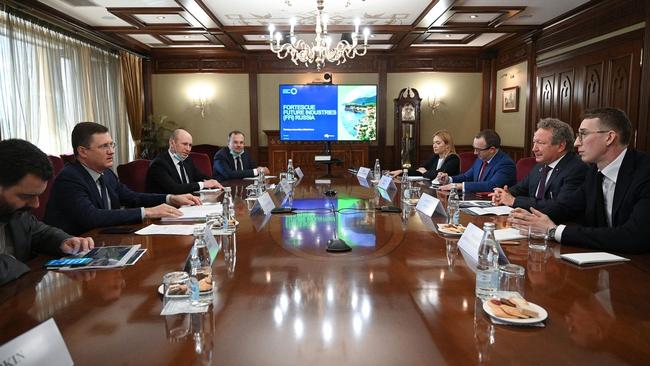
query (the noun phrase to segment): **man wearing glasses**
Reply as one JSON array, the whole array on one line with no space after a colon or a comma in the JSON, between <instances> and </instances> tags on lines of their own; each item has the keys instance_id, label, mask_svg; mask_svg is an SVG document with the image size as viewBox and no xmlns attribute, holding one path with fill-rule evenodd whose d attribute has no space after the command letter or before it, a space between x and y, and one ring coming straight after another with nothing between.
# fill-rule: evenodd
<instances>
[{"instance_id":1,"label":"man wearing glasses","mask_svg":"<svg viewBox=\"0 0 650 366\"><path fill-rule=\"evenodd\" d=\"M450 180L449 184L444 185L439 188L442 190L451 190L452 186L464 192L492 192L495 187L502 187L506 185L514 185L516 182L516 170L514 162L507 154L500 150L500 136L493 130L486 129L478 133L475 137L473 141L474 154L478 156L471 168L462 174L450 177L445 173L439 173L437 178L441 183Z\"/></svg>"},{"instance_id":2,"label":"man wearing glasses","mask_svg":"<svg viewBox=\"0 0 650 366\"><path fill-rule=\"evenodd\" d=\"M182 212L173 206L200 204L200 200L190 194L176 195L141 193L132 191L122 184L112 170L115 145L106 127L93 122L81 122L74 127L71 138L76 161L65 166L54 181L45 216L45 223L60 228L74 236L98 227L140 223L146 218L155 218L181 216Z\"/></svg>"},{"instance_id":3,"label":"man wearing glasses","mask_svg":"<svg viewBox=\"0 0 650 366\"><path fill-rule=\"evenodd\" d=\"M599 250L607 250L630 253L650 253L650 155L628 147L632 139L633 131L630 121L623 111L613 108L590 109L585 113L574 144L583 161L592 164L581 187L571 196L544 210L545 214L534 209L529 212L522 209L515 209L511 215L510 220L514 226L524 227L531 226L548 231L549 237L563 244L588 247ZM580 225L555 225L569 220L576 221Z\"/></svg>"},{"instance_id":4,"label":"man wearing glasses","mask_svg":"<svg viewBox=\"0 0 650 366\"><path fill-rule=\"evenodd\" d=\"M539 210L544 210L552 200L561 200L567 198L582 185L588 166L581 160L580 156L573 152L574 135L570 126L566 123L554 118L544 118L537 125L537 130L534 135L532 151L537 163L523 180L510 188L506 186L502 188L496 188L491 195L493 203L515 207L527 208L534 207Z\"/></svg>"}]
</instances>

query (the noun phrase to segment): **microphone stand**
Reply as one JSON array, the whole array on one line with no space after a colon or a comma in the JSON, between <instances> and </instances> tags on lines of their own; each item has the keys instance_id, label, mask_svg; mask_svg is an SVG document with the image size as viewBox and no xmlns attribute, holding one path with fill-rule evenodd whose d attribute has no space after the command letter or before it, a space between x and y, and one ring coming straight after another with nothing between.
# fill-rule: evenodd
<instances>
[{"instance_id":1,"label":"microphone stand","mask_svg":"<svg viewBox=\"0 0 650 366\"><path fill-rule=\"evenodd\" d=\"M326 251L329 252L347 252L353 249L343 240L338 237L338 213L334 210L335 224L334 233L334 237L328 241ZM332 207L333 209L333 204L330 204Z\"/></svg>"}]
</instances>

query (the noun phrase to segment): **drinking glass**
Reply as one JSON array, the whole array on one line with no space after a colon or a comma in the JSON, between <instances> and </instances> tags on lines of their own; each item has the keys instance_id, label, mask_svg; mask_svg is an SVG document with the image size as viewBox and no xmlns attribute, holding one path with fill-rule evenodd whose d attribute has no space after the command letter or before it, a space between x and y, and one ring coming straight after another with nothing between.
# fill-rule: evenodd
<instances>
[{"instance_id":1,"label":"drinking glass","mask_svg":"<svg viewBox=\"0 0 650 366\"><path fill-rule=\"evenodd\" d=\"M547 247L547 234L546 230L533 227L534 226L528 226L528 244L529 248L534 250L545 251Z\"/></svg>"},{"instance_id":2,"label":"drinking glass","mask_svg":"<svg viewBox=\"0 0 650 366\"><path fill-rule=\"evenodd\" d=\"M525 270L522 266L514 264L507 264L499 266L499 291L506 292L514 292L519 293L522 297L524 296L525 274Z\"/></svg>"},{"instance_id":3,"label":"drinking glass","mask_svg":"<svg viewBox=\"0 0 650 366\"><path fill-rule=\"evenodd\" d=\"M414 187L416 186L409 188L408 195L408 199L407 203L410 205L417 205L418 202L420 198L421 193L420 191L420 187Z\"/></svg>"},{"instance_id":4,"label":"drinking glass","mask_svg":"<svg viewBox=\"0 0 650 366\"><path fill-rule=\"evenodd\" d=\"M177 286L186 285L189 278L189 276L186 272L182 271L176 271L167 273L163 277L163 294L166 300L168 295L168 290L173 286Z\"/></svg>"}]
</instances>

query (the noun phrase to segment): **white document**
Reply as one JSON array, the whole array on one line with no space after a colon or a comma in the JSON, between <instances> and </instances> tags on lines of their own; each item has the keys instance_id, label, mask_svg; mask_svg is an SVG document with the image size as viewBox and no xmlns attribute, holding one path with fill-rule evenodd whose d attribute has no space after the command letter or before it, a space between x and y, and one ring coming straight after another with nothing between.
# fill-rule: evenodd
<instances>
[{"instance_id":1,"label":"white document","mask_svg":"<svg viewBox=\"0 0 650 366\"><path fill-rule=\"evenodd\" d=\"M421 212L430 217L435 213L438 213L446 217L447 215L446 211L442 204L441 204L440 200L426 193L422 193L422 194L416 206L416 210Z\"/></svg>"},{"instance_id":2,"label":"white document","mask_svg":"<svg viewBox=\"0 0 650 366\"><path fill-rule=\"evenodd\" d=\"M273 208L275 208L275 204L267 191L258 198L257 202L261 207L264 213L266 214L270 213Z\"/></svg>"},{"instance_id":3,"label":"white document","mask_svg":"<svg viewBox=\"0 0 650 366\"><path fill-rule=\"evenodd\" d=\"M579 265L592 264L606 263L615 262L630 261L630 259L622 257L612 254L604 252L589 252L587 253L583 253L561 254L560 257L568 261L575 263Z\"/></svg>"},{"instance_id":4,"label":"white document","mask_svg":"<svg viewBox=\"0 0 650 366\"><path fill-rule=\"evenodd\" d=\"M295 173L298 177L298 179L302 179L304 177L304 173L302 171L300 167L296 167L294 171Z\"/></svg>"},{"instance_id":5,"label":"white document","mask_svg":"<svg viewBox=\"0 0 650 366\"><path fill-rule=\"evenodd\" d=\"M214 193L219 192L222 190L219 188L214 188L210 189L203 189L193 192L196 193Z\"/></svg>"},{"instance_id":6,"label":"white document","mask_svg":"<svg viewBox=\"0 0 650 366\"><path fill-rule=\"evenodd\" d=\"M366 167L359 167L358 171L357 172L357 177L366 178L367 178L370 173L370 169Z\"/></svg>"},{"instance_id":7,"label":"white document","mask_svg":"<svg viewBox=\"0 0 650 366\"><path fill-rule=\"evenodd\" d=\"M384 175L386 176L382 176L378 183L378 187L383 189L387 191L390 189L396 189L396 187L393 181L393 178L389 175Z\"/></svg>"},{"instance_id":8,"label":"white document","mask_svg":"<svg viewBox=\"0 0 650 366\"><path fill-rule=\"evenodd\" d=\"M527 236L520 233L518 229L512 228L506 228L504 229L499 229L494 231L496 241L500 241L515 240L523 239L527 238Z\"/></svg>"},{"instance_id":9,"label":"white document","mask_svg":"<svg viewBox=\"0 0 650 366\"><path fill-rule=\"evenodd\" d=\"M473 262L478 263L478 253L480 244L483 234L483 230L482 230L473 224L469 223L464 232L460 238L458 242L458 247L471 257Z\"/></svg>"},{"instance_id":10,"label":"white document","mask_svg":"<svg viewBox=\"0 0 650 366\"><path fill-rule=\"evenodd\" d=\"M183 216L177 217L165 217L160 220L164 221L188 221L186 220L194 221L205 220L206 214L213 213L222 214L222 205L218 204L216 205L207 205L185 206L179 208L180 211L183 212Z\"/></svg>"},{"instance_id":11,"label":"white document","mask_svg":"<svg viewBox=\"0 0 650 366\"><path fill-rule=\"evenodd\" d=\"M202 313L207 312L210 304L203 304L199 306L193 306L190 302L189 297L184 297L177 299L168 299L160 314L164 316L169 315L181 314L186 313Z\"/></svg>"},{"instance_id":12,"label":"white document","mask_svg":"<svg viewBox=\"0 0 650 366\"><path fill-rule=\"evenodd\" d=\"M490 214L499 215L509 215L513 208L508 206L496 206L494 207L483 208L479 207L470 207L466 209L474 214L477 215L492 215Z\"/></svg>"},{"instance_id":13,"label":"white document","mask_svg":"<svg viewBox=\"0 0 650 366\"><path fill-rule=\"evenodd\" d=\"M135 234L140 235L192 235L195 225L160 225L152 224L135 232Z\"/></svg>"},{"instance_id":14,"label":"white document","mask_svg":"<svg viewBox=\"0 0 650 366\"><path fill-rule=\"evenodd\" d=\"M51 318L1 346L0 349L0 361L2 365L38 366L42 365L61 366L70 366L74 364L63 338L54 320Z\"/></svg>"},{"instance_id":15,"label":"white document","mask_svg":"<svg viewBox=\"0 0 650 366\"><path fill-rule=\"evenodd\" d=\"M427 181L428 179L422 176L409 176L408 179L410 181Z\"/></svg>"}]
</instances>

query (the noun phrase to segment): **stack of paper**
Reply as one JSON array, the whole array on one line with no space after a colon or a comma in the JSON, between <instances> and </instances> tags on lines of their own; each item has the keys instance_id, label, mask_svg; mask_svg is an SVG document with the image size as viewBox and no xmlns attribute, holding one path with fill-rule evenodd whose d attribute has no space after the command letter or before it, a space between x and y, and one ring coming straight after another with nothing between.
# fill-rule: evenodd
<instances>
[{"instance_id":1,"label":"stack of paper","mask_svg":"<svg viewBox=\"0 0 650 366\"><path fill-rule=\"evenodd\" d=\"M484 208L478 207L470 207L465 209L473 214L478 215L488 215L492 214L497 215L509 215L513 208L506 206L497 206L493 207Z\"/></svg>"},{"instance_id":2,"label":"stack of paper","mask_svg":"<svg viewBox=\"0 0 650 366\"><path fill-rule=\"evenodd\" d=\"M561 254L560 257L571 262L575 263L579 265L593 264L606 263L616 262L629 261L630 259L604 252L589 252L587 253L583 253Z\"/></svg>"},{"instance_id":3,"label":"stack of paper","mask_svg":"<svg viewBox=\"0 0 650 366\"><path fill-rule=\"evenodd\" d=\"M177 217L168 217L160 219L163 221L177 221L181 220L186 221L188 220L193 221L205 220L206 214L213 213L222 214L222 205L198 205L196 206L184 206L178 209L183 212L183 216Z\"/></svg>"}]
</instances>

